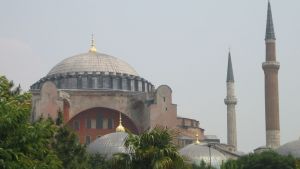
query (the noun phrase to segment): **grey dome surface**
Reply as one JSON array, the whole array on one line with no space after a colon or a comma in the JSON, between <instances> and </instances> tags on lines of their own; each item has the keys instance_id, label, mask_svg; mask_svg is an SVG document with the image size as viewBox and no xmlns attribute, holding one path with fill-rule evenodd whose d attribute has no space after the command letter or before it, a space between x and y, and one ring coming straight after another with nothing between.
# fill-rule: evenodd
<instances>
[{"instance_id":1,"label":"grey dome surface","mask_svg":"<svg viewBox=\"0 0 300 169\"><path fill-rule=\"evenodd\" d=\"M112 56L106 54L95 52L89 52L70 57L62 61L52 68L48 74L49 75L60 74L82 72L105 72L118 73L131 75L138 76L138 74L129 64L122 60Z\"/></svg>"},{"instance_id":2,"label":"grey dome surface","mask_svg":"<svg viewBox=\"0 0 300 169\"><path fill-rule=\"evenodd\" d=\"M210 148L211 156L210 155L209 150L208 144L202 144L204 143L196 144L198 143L194 143L186 146L179 150L179 153L183 156L190 160L193 163L200 166L202 160L207 164L209 164L210 161L210 157L211 157L211 165L216 168L220 168L221 164L227 160L225 156L220 152L212 147Z\"/></svg>"},{"instance_id":3,"label":"grey dome surface","mask_svg":"<svg viewBox=\"0 0 300 169\"><path fill-rule=\"evenodd\" d=\"M284 155L291 155L296 158L300 158L300 137L298 140L292 141L285 144L281 146L276 150L279 154Z\"/></svg>"},{"instance_id":4,"label":"grey dome surface","mask_svg":"<svg viewBox=\"0 0 300 169\"><path fill-rule=\"evenodd\" d=\"M93 154L100 154L106 156L106 158L110 158L116 153L128 153L128 151L125 147L124 145L125 141L128 136L129 135L125 132L114 132L116 133L111 133L98 138L88 145L87 150L88 153Z\"/></svg>"}]
</instances>

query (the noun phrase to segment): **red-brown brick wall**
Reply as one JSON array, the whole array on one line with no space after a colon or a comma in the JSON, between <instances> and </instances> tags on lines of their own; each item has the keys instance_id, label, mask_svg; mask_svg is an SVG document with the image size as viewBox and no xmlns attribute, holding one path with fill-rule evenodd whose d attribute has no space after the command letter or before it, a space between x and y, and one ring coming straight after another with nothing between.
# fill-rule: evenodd
<instances>
[{"instance_id":1,"label":"red-brown brick wall","mask_svg":"<svg viewBox=\"0 0 300 169\"><path fill-rule=\"evenodd\" d=\"M68 101L67 100L63 100L63 113L64 121L68 121L69 119L69 113L70 105Z\"/></svg>"},{"instance_id":2,"label":"red-brown brick wall","mask_svg":"<svg viewBox=\"0 0 300 169\"><path fill-rule=\"evenodd\" d=\"M97 138L97 137L114 132L116 128L119 124L119 112L115 110L104 108L94 108L83 111L70 120L67 124L69 127L73 128L78 135L81 143L85 143L86 141L86 136L90 136L91 138L91 142ZM107 128L106 129L102 128L103 129L92 128L88 128L86 127L86 123L87 119L96 119L98 114L101 114L102 118L105 119L113 118L113 122L112 127L111 129ZM131 122L133 121L123 114L122 115L122 123L125 128L131 132L135 134L138 134L138 130L136 126L133 122ZM79 130L75 130L74 127L74 121L79 121L80 125L78 126L80 126Z\"/></svg>"}]
</instances>

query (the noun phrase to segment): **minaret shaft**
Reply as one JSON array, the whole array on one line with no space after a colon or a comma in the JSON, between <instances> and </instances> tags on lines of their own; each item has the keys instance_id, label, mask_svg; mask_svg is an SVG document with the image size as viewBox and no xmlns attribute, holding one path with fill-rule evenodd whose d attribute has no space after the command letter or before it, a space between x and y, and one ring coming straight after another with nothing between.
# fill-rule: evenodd
<instances>
[{"instance_id":1,"label":"minaret shaft","mask_svg":"<svg viewBox=\"0 0 300 169\"><path fill-rule=\"evenodd\" d=\"M237 147L237 140L236 121L236 116L235 105L237 104L237 100L234 93L234 82L227 82L227 96L224 101L227 106L227 144L233 146L235 149L236 151Z\"/></svg>"},{"instance_id":2,"label":"minaret shaft","mask_svg":"<svg viewBox=\"0 0 300 169\"><path fill-rule=\"evenodd\" d=\"M263 68L265 76L265 110L266 132L266 146L272 148L276 148L280 146L280 132L279 111L279 104L278 83L278 78L279 62L276 62L275 41L273 42L266 42L266 62L263 63Z\"/></svg>"},{"instance_id":3,"label":"minaret shaft","mask_svg":"<svg viewBox=\"0 0 300 169\"><path fill-rule=\"evenodd\" d=\"M235 108L235 104L228 104L227 107L227 143L230 145L234 146L236 150L237 146L237 137L236 132L237 134L236 127L236 117Z\"/></svg>"},{"instance_id":4,"label":"minaret shaft","mask_svg":"<svg viewBox=\"0 0 300 169\"><path fill-rule=\"evenodd\" d=\"M276 41L273 23L270 3L268 3L268 12L267 25L265 42L266 48L266 60L262 66L264 71L265 79L265 110L266 132L266 146L274 149L280 146L280 133L279 110L279 105L278 82L278 72L280 65L276 60Z\"/></svg>"}]
</instances>

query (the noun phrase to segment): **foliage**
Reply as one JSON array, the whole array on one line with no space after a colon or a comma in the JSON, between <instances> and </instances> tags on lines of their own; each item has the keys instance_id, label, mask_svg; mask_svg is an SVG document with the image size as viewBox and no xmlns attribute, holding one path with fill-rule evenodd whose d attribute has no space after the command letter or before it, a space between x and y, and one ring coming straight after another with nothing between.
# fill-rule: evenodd
<instances>
[{"instance_id":1,"label":"foliage","mask_svg":"<svg viewBox=\"0 0 300 169\"><path fill-rule=\"evenodd\" d=\"M107 159L103 156L99 154L94 154L96 155L90 155L89 158L89 162L88 160L89 166L89 168L92 169L108 169L113 168L110 161L109 160L105 160Z\"/></svg>"},{"instance_id":2,"label":"foliage","mask_svg":"<svg viewBox=\"0 0 300 169\"><path fill-rule=\"evenodd\" d=\"M183 158L179 154L175 146L172 141L173 140L172 131L162 128L157 128L153 129L138 136L130 134L125 143L125 146L131 150L130 167L133 169L175 169L179 168L182 169L186 167ZM127 161L130 157L123 157L122 158Z\"/></svg>"},{"instance_id":3,"label":"foliage","mask_svg":"<svg viewBox=\"0 0 300 169\"><path fill-rule=\"evenodd\" d=\"M200 166L196 165L197 164L192 164L191 169L216 169L214 168L215 167L209 166L209 164L207 164L202 160L200 164Z\"/></svg>"},{"instance_id":4,"label":"foliage","mask_svg":"<svg viewBox=\"0 0 300 169\"><path fill-rule=\"evenodd\" d=\"M0 151L0 168L15 169L20 168L25 169L40 168L38 169L49 168L55 169L61 168L61 161L57 157L55 152L49 146L56 130L55 126L51 120L41 120L34 123L29 122L29 118L31 107L30 103L31 101L31 95L28 93L21 93L20 86L13 88L14 84L8 81L5 76L0 76Z\"/></svg>"},{"instance_id":5,"label":"foliage","mask_svg":"<svg viewBox=\"0 0 300 169\"><path fill-rule=\"evenodd\" d=\"M84 146L79 143L76 134L68 128L62 124L63 120L62 113L58 112L58 117L55 125L52 119L45 119L41 118L37 121L32 123L29 121L31 106L31 96L28 92L22 93L20 86L13 88L13 83L8 81L3 75L0 78L0 139L0 168L15 169L13 168L31 169L35 168L40 169L46 168L57 169L65 168L66 169L80 169L89 168L89 158Z\"/></svg>"},{"instance_id":6,"label":"foliage","mask_svg":"<svg viewBox=\"0 0 300 169\"><path fill-rule=\"evenodd\" d=\"M296 168L299 169L300 169L300 159L296 159Z\"/></svg>"},{"instance_id":7,"label":"foliage","mask_svg":"<svg viewBox=\"0 0 300 169\"><path fill-rule=\"evenodd\" d=\"M257 154L250 154L242 157L237 160L230 160L225 163L221 166L221 169L295 169L296 167L296 163L295 159L291 156L284 156L280 155L273 151L267 151Z\"/></svg>"},{"instance_id":8,"label":"foliage","mask_svg":"<svg viewBox=\"0 0 300 169\"><path fill-rule=\"evenodd\" d=\"M109 164L110 168L119 169L132 169L133 166L131 164L131 159L130 155L122 153L118 153L113 155L112 159L109 160Z\"/></svg>"},{"instance_id":9,"label":"foliage","mask_svg":"<svg viewBox=\"0 0 300 169\"><path fill-rule=\"evenodd\" d=\"M54 140L52 144L52 147L55 151L60 160L62 161L64 169L81 169L88 168L89 157L86 151L85 146L80 144L78 140L77 135L70 129L67 126L63 125L63 118L62 113L60 110L58 113L58 117L56 120L56 126L60 126L54 137Z\"/></svg>"}]
</instances>

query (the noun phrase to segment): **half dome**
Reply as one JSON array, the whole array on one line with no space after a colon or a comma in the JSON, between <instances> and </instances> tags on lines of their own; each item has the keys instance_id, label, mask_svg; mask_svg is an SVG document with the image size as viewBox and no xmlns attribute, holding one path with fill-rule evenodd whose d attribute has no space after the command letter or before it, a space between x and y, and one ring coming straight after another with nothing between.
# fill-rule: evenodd
<instances>
[{"instance_id":1,"label":"half dome","mask_svg":"<svg viewBox=\"0 0 300 169\"><path fill-rule=\"evenodd\" d=\"M193 143L186 146L179 150L179 153L186 158L196 165L200 166L201 162L203 161L207 164L209 164L211 160L211 167L212 166L216 168L220 168L221 164L226 161L227 158L220 152L211 146L209 148L209 145L204 143Z\"/></svg>"},{"instance_id":2,"label":"half dome","mask_svg":"<svg viewBox=\"0 0 300 169\"><path fill-rule=\"evenodd\" d=\"M48 76L58 74L74 73L95 72L107 72L117 74L115 73L126 74L136 76L138 76L138 74L134 69L134 68L124 61L115 57L106 54L95 52L87 52L89 53L85 53L73 56L66 59L65 59L52 68L48 74Z\"/></svg>"},{"instance_id":3,"label":"half dome","mask_svg":"<svg viewBox=\"0 0 300 169\"><path fill-rule=\"evenodd\" d=\"M284 155L291 155L296 158L300 158L300 137L298 140L292 141L285 144L281 146L276 150L279 154Z\"/></svg>"},{"instance_id":4,"label":"half dome","mask_svg":"<svg viewBox=\"0 0 300 169\"><path fill-rule=\"evenodd\" d=\"M113 133L110 133L98 138L94 141L88 145L87 150L88 153L93 154L100 154L104 156L109 159L110 158L114 155L112 154L121 153L127 153L129 152L127 148L124 145L125 142L128 135L126 132L117 132Z\"/></svg>"}]
</instances>

